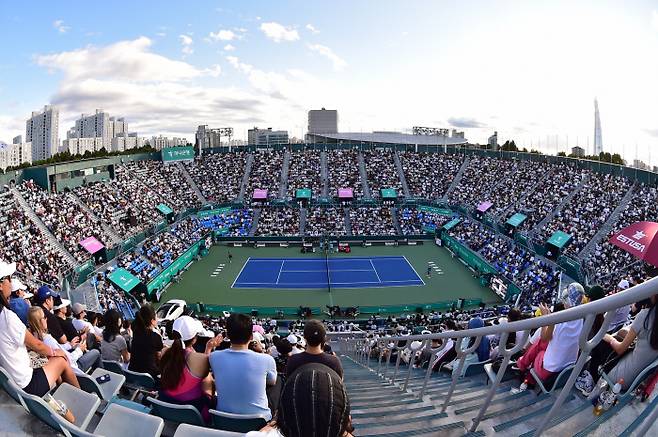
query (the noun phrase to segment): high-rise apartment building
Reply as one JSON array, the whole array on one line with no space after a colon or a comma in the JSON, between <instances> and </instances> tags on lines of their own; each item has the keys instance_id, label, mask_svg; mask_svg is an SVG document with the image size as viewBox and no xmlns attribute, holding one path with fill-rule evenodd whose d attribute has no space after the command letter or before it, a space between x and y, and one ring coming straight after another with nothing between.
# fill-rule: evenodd
<instances>
[{"instance_id":1,"label":"high-rise apartment building","mask_svg":"<svg viewBox=\"0 0 658 437\"><path fill-rule=\"evenodd\" d=\"M308 133L311 134L315 133L324 134L338 133L338 115L337 110L328 110L323 108L320 110L310 110L308 113Z\"/></svg>"},{"instance_id":2,"label":"high-rise apartment building","mask_svg":"<svg viewBox=\"0 0 658 437\"><path fill-rule=\"evenodd\" d=\"M59 152L59 111L57 107L49 105L45 105L42 112L37 111L33 112L31 116L26 122L26 143L31 143L31 155L32 160L37 161L47 159Z\"/></svg>"},{"instance_id":3,"label":"high-rise apartment building","mask_svg":"<svg viewBox=\"0 0 658 437\"><path fill-rule=\"evenodd\" d=\"M23 143L21 140L21 136L17 136L11 144L6 144L0 141L0 169L4 170L8 167L14 167L24 163L32 163L32 145L29 143Z\"/></svg>"},{"instance_id":4,"label":"high-rise apartment building","mask_svg":"<svg viewBox=\"0 0 658 437\"><path fill-rule=\"evenodd\" d=\"M67 139L64 140L62 150L67 150L72 154L83 154L88 151L93 152L97 151L103 148L107 151L120 151L143 146L143 139L137 137L137 133L128 133L128 122L123 118L110 117L109 114L102 109L96 109L95 114L87 115L82 114L80 118L75 121L75 126L70 129L67 133Z\"/></svg>"}]
</instances>

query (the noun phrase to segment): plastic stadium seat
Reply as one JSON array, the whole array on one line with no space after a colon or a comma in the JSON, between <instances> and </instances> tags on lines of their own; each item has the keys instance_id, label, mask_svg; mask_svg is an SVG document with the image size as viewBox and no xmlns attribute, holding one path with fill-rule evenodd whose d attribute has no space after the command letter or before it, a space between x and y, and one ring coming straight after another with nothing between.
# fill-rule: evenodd
<instances>
[{"instance_id":1,"label":"plastic stadium seat","mask_svg":"<svg viewBox=\"0 0 658 437\"><path fill-rule=\"evenodd\" d=\"M112 372L115 373L122 375L124 374L124 369L120 362L112 361L106 361L104 360L102 361L104 369Z\"/></svg>"},{"instance_id":2,"label":"plastic stadium seat","mask_svg":"<svg viewBox=\"0 0 658 437\"><path fill-rule=\"evenodd\" d=\"M156 385L155 381L151 375L147 373L134 372L127 369L124 370L124 375L126 379L124 386L134 391L133 395L131 400L134 400L140 392L145 392L150 394L154 392Z\"/></svg>"},{"instance_id":3,"label":"plastic stadium seat","mask_svg":"<svg viewBox=\"0 0 658 437\"><path fill-rule=\"evenodd\" d=\"M658 367L658 359L653 361L653 362L643 369L633 381L627 390L619 395L620 398L625 398L625 397L633 395L635 389L649 373L653 370ZM617 381L612 381L607 373L601 371L601 376L608 384L611 388Z\"/></svg>"},{"instance_id":4,"label":"plastic stadium seat","mask_svg":"<svg viewBox=\"0 0 658 437\"><path fill-rule=\"evenodd\" d=\"M0 367L0 386L6 391L9 396L19 403L25 408L27 408L24 403L20 395L21 390L14 382L4 368Z\"/></svg>"},{"instance_id":5,"label":"plastic stadium seat","mask_svg":"<svg viewBox=\"0 0 658 437\"><path fill-rule=\"evenodd\" d=\"M100 398L95 394L88 393L67 383L62 383L51 395L56 399L64 402L73 413L75 417L75 424L81 428L85 429L96 412L100 404Z\"/></svg>"},{"instance_id":6,"label":"plastic stadium seat","mask_svg":"<svg viewBox=\"0 0 658 437\"><path fill-rule=\"evenodd\" d=\"M259 430L267 424L267 417L263 414L256 414L252 415L246 414L238 414L222 412L211 409L210 411L213 427L222 430L244 433Z\"/></svg>"},{"instance_id":7,"label":"plastic stadium seat","mask_svg":"<svg viewBox=\"0 0 658 437\"><path fill-rule=\"evenodd\" d=\"M83 374L77 375L78 381L80 385L81 389L89 393L96 393L102 400L109 401L118 394L126 379L124 375L115 373L101 368L96 368L91 375ZM110 374L110 379L107 383L99 384L95 379L106 374Z\"/></svg>"},{"instance_id":8,"label":"plastic stadium seat","mask_svg":"<svg viewBox=\"0 0 658 437\"><path fill-rule=\"evenodd\" d=\"M572 364L563 369L557 376L550 377L547 381L542 382L532 367L530 370L530 372L536 382L537 386L540 388L543 393L552 393L555 389L560 388L565 384L568 378L569 374L574 367L574 365Z\"/></svg>"},{"instance_id":9,"label":"plastic stadium seat","mask_svg":"<svg viewBox=\"0 0 658 437\"><path fill-rule=\"evenodd\" d=\"M173 437L241 437L245 435L242 433L238 433L234 432L215 429L196 426L187 424L182 424L177 428Z\"/></svg>"},{"instance_id":10,"label":"plastic stadium seat","mask_svg":"<svg viewBox=\"0 0 658 437\"><path fill-rule=\"evenodd\" d=\"M167 421L186 424L198 425L203 426L205 424L198 410L193 405L181 405L169 403L152 397L147 397L147 401L150 401L152 407L151 414L158 416Z\"/></svg>"},{"instance_id":11,"label":"plastic stadium seat","mask_svg":"<svg viewBox=\"0 0 658 437\"><path fill-rule=\"evenodd\" d=\"M164 422L161 418L138 412L128 408L115 404L111 404L100 420L93 433L88 432L68 422L53 411L54 417L50 419L55 422L66 436L79 437L112 437L116 436L125 437L159 437L164 427Z\"/></svg>"}]
</instances>

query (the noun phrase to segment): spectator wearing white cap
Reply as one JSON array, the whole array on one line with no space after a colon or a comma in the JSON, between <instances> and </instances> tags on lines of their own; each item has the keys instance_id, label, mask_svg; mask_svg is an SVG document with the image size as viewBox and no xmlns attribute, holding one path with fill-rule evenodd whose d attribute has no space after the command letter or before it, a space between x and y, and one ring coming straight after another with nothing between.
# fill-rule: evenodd
<instances>
[{"instance_id":1,"label":"spectator wearing white cap","mask_svg":"<svg viewBox=\"0 0 658 437\"><path fill-rule=\"evenodd\" d=\"M631 310L631 305L628 305L617 308L615 311L615 316L611 322L609 332L620 328L625 325L628 321ZM617 284L617 290L620 292L627 289L631 286L629 282L625 277Z\"/></svg>"},{"instance_id":2,"label":"spectator wearing white cap","mask_svg":"<svg viewBox=\"0 0 658 437\"><path fill-rule=\"evenodd\" d=\"M15 383L26 392L38 396L43 396L53 387L60 378L65 382L79 388L79 384L66 358L65 352L59 349L54 350L43 343L32 335L14 312L10 310L8 299L11 293L11 277L17 268L14 262L10 264L0 261L0 365L4 368ZM48 363L41 368L31 369L28 349L49 358Z\"/></svg>"},{"instance_id":3,"label":"spectator wearing white cap","mask_svg":"<svg viewBox=\"0 0 658 437\"><path fill-rule=\"evenodd\" d=\"M297 347L300 340L298 336L292 333L286 337L286 340L290 343L292 347L292 351L290 352L290 356L298 354L302 352L303 352L303 350Z\"/></svg>"},{"instance_id":4,"label":"spectator wearing white cap","mask_svg":"<svg viewBox=\"0 0 658 437\"><path fill-rule=\"evenodd\" d=\"M87 334L89 345L99 344L103 338L100 334L89 321L85 320L86 312L86 306L79 303L75 303L71 306L71 310L73 317L72 323L74 328L80 333Z\"/></svg>"},{"instance_id":5,"label":"spectator wearing white cap","mask_svg":"<svg viewBox=\"0 0 658 437\"><path fill-rule=\"evenodd\" d=\"M189 316L181 316L173 322L171 338L174 342L162 355L160 363L160 388L159 399L171 403L187 405L192 405L199 410L207 424L210 420L209 409L214 406L213 393L213 378L210 374L209 355L212 350L220 344L223 338L220 334L206 343L205 353L195 352L194 347L199 334L205 334L205 330L201 322Z\"/></svg>"},{"instance_id":6,"label":"spectator wearing white cap","mask_svg":"<svg viewBox=\"0 0 658 437\"><path fill-rule=\"evenodd\" d=\"M18 278L12 278L11 281L12 291L9 303L11 310L15 312L24 324L27 326L28 323L27 318L27 313L30 307L29 300L34 294L26 292L27 288Z\"/></svg>"},{"instance_id":7,"label":"spectator wearing white cap","mask_svg":"<svg viewBox=\"0 0 658 437\"><path fill-rule=\"evenodd\" d=\"M76 349L81 349L83 353L77 360L78 367L84 372L100 367L103 368L101 357L101 352L97 349L88 349L87 344L87 334L79 332L74 326L72 320L66 316L70 307L70 300L62 298L54 307L54 312L67 339L68 343L64 344L63 348L70 352Z\"/></svg>"}]
</instances>

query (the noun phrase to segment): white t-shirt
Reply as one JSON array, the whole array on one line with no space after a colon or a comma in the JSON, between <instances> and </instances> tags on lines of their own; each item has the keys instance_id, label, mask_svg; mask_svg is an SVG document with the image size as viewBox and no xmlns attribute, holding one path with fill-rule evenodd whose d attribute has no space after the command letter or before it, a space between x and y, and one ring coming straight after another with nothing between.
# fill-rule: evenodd
<instances>
[{"instance_id":1,"label":"white t-shirt","mask_svg":"<svg viewBox=\"0 0 658 437\"><path fill-rule=\"evenodd\" d=\"M25 388L31 382L33 370L30 366L30 361L28 353L24 343L27 328L21 321L15 313L8 308L4 308L0 313L0 364L9 374L15 383L21 388Z\"/></svg>"},{"instance_id":2,"label":"white t-shirt","mask_svg":"<svg viewBox=\"0 0 658 437\"><path fill-rule=\"evenodd\" d=\"M575 363L578 356L579 346L578 342L583 323L582 319L578 319L561 323L554 327L552 338L547 347L543 360L543 368L548 371L553 372L559 372L569 365Z\"/></svg>"},{"instance_id":3,"label":"white t-shirt","mask_svg":"<svg viewBox=\"0 0 658 437\"><path fill-rule=\"evenodd\" d=\"M88 332L91 334L95 333L95 329L91 323L82 319L73 319L72 322L73 325L77 331L82 331L86 328L88 328Z\"/></svg>"}]
</instances>

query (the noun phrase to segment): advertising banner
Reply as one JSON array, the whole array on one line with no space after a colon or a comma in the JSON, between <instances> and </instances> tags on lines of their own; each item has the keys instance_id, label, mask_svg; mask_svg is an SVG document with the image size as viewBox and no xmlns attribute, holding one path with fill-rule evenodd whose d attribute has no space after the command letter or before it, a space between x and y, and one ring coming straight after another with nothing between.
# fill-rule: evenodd
<instances>
[{"instance_id":1,"label":"advertising banner","mask_svg":"<svg viewBox=\"0 0 658 437\"><path fill-rule=\"evenodd\" d=\"M658 223L652 222L645 221L641 222L636 222L616 233L610 238L609 242L629 253L635 257L655 266L658 266L658 243L655 237L658 232Z\"/></svg>"}]
</instances>

